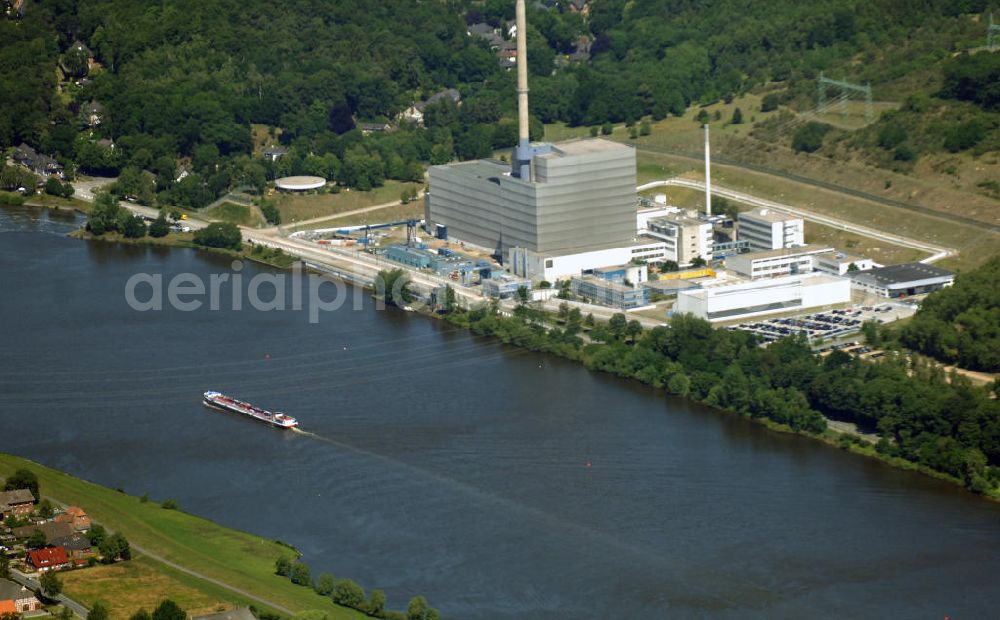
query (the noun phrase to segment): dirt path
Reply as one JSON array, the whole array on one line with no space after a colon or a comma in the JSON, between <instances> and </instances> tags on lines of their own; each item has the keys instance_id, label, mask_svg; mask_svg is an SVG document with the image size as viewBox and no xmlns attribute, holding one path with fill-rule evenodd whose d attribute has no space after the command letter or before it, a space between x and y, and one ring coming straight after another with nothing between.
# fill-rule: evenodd
<instances>
[{"instance_id":1,"label":"dirt path","mask_svg":"<svg viewBox=\"0 0 1000 620\"><path fill-rule=\"evenodd\" d=\"M252 600L289 616L294 616L296 612L288 608L270 601L248 591L238 588L219 580L207 576L171 561L140 546L130 543L131 549L155 561L159 562L188 575L213 584L235 593L248 599Z\"/></svg>"}]
</instances>

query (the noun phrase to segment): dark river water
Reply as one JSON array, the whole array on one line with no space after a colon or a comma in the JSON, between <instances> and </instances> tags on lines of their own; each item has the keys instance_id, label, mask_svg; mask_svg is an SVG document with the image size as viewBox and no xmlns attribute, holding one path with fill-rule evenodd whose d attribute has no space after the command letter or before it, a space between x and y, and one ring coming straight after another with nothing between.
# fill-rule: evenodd
<instances>
[{"instance_id":1,"label":"dark river water","mask_svg":"<svg viewBox=\"0 0 1000 620\"><path fill-rule=\"evenodd\" d=\"M509 618L826 617L995 618L1000 601L1000 507L918 474L899 471L801 438L786 436L622 380L590 373L578 365L500 346L416 315L375 309L363 294L364 307L325 313L312 325L306 311L235 311L224 287L219 310L137 312L126 303L126 282L135 273L207 276L230 271L230 260L193 251L126 247L66 239L75 217L25 209L0 209L0 448L103 484L158 499L175 498L186 511L298 546L315 574L325 571L385 590L396 609L419 593L452 618ZM200 395L213 388L298 416L307 434L284 433L201 406ZM240 273L246 278L267 271L247 264Z\"/></svg>"}]
</instances>

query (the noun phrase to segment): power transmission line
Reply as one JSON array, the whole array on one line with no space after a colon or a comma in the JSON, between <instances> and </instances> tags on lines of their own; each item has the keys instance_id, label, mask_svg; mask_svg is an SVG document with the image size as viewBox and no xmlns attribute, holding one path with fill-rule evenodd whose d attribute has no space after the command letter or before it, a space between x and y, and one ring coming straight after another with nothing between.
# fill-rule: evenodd
<instances>
[{"instance_id":1,"label":"power transmission line","mask_svg":"<svg viewBox=\"0 0 1000 620\"><path fill-rule=\"evenodd\" d=\"M866 123L874 122L874 113L871 86L867 83L863 85L855 84L844 81L835 80L828 78L821 72L818 82L818 96L817 111L826 108L828 88L837 88L843 97L837 100L841 103L841 113L846 118L848 114L847 99L843 95L849 95L854 94L863 96L865 101L865 119Z\"/></svg>"}]
</instances>

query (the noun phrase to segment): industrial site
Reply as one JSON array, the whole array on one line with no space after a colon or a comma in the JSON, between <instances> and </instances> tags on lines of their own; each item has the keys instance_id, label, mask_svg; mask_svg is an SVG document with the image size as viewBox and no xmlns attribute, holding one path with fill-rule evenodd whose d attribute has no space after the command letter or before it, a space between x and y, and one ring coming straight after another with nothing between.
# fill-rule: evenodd
<instances>
[{"instance_id":1,"label":"industrial site","mask_svg":"<svg viewBox=\"0 0 1000 620\"><path fill-rule=\"evenodd\" d=\"M518 3L517 65L518 141L512 152L492 158L430 166L422 218L303 230L254 240L302 255L311 267L363 284L370 284L380 269L399 268L409 271L415 291L425 303L438 303L448 286L467 307L491 299L536 303L549 311L564 303L601 318L622 311L647 326L664 324L671 315L682 312L725 326L756 331L765 343L782 334L801 333L814 340L845 336L858 331L861 321L820 323L821 329L766 330L758 320L789 320L825 312L886 306L897 311L870 317L878 323L911 315L922 295L953 284L955 274L932 264L954 253L951 249L815 214L799 207L726 192L726 199L738 205L738 213L712 212L711 139L708 125L704 126L704 182L674 177L637 186L636 155L633 146L597 137L550 143L529 141L529 90L523 7ZM921 261L887 266L843 248L806 242L806 227L813 223L837 228L927 254ZM699 208L675 207L671 194L679 188L704 192Z\"/></svg>"}]
</instances>

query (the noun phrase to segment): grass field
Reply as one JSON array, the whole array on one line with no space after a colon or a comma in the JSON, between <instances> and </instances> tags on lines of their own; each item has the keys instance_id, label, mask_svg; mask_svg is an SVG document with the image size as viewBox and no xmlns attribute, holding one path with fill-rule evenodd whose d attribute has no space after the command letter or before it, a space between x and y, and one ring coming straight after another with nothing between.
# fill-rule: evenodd
<instances>
[{"instance_id":1,"label":"grass field","mask_svg":"<svg viewBox=\"0 0 1000 620\"><path fill-rule=\"evenodd\" d=\"M64 503L82 506L98 522L115 531L120 531L133 543L180 565L233 587L249 592L297 612L319 608L331 619L364 618L362 614L336 606L329 600L274 574L274 560L282 555L291 556L293 552L278 543L247 533L226 528L207 520L176 510L167 510L152 502L142 503L138 498L90 483L11 455L0 454L0 475L8 476L18 467L26 467L37 474L43 494ZM173 574L163 584L182 583L201 592L205 597L227 602L250 603L237 594L197 579L186 578L183 582ZM163 574L165 566L150 559L146 565ZM171 591L156 594L167 596Z\"/></svg>"},{"instance_id":2,"label":"grass field","mask_svg":"<svg viewBox=\"0 0 1000 620\"><path fill-rule=\"evenodd\" d=\"M233 223L241 226L256 227L263 225L265 223L263 219L256 208L250 206L242 205L230 202L226 202L204 210L204 216L210 219Z\"/></svg>"},{"instance_id":3,"label":"grass field","mask_svg":"<svg viewBox=\"0 0 1000 620\"><path fill-rule=\"evenodd\" d=\"M720 102L704 107L710 117L713 155L761 165L839 184L876 195L941 211L944 216L954 214L995 224L1000 222L1000 201L986 196L978 183L1000 177L1000 159L995 152L976 159L968 154L955 155L944 153L922 157L910 174L873 166L856 153L833 159L820 154L797 153L783 140L765 142L750 136L753 124L775 115L778 111L760 112L760 97L751 94L726 104ZM702 108L692 107L681 117L670 117L653 124L651 134L631 141L624 126L616 126L612 139L635 145L641 154L678 150L696 154L703 153L704 132L694 118ZM738 125L729 124L736 106L742 110L745 123ZM890 102L875 102L876 115L897 106ZM551 124L552 133L558 135L575 130ZM843 121L837 113L823 117L832 122ZM721 119L714 120L717 111Z\"/></svg>"},{"instance_id":4,"label":"grass field","mask_svg":"<svg viewBox=\"0 0 1000 620\"><path fill-rule=\"evenodd\" d=\"M422 219L424 215L423 201L417 201L404 205L395 205L369 212L340 217L317 223L314 227L346 226L387 222L408 219Z\"/></svg>"},{"instance_id":5,"label":"grass field","mask_svg":"<svg viewBox=\"0 0 1000 620\"><path fill-rule=\"evenodd\" d=\"M398 201L403 191L407 189L421 190L421 183L410 183L388 180L384 186L365 192L345 189L336 194L303 194L281 193L276 195L277 203L284 225L292 225L297 221L326 216L371 206Z\"/></svg>"},{"instance_id":6,"label":"grass field","mask_svg":"<svg viewBox=\"0 0 1000 620\"><path fill-rule=\"evenodd\" d=\"M163 565L142 556L130 561L116 564L66 572L61 574L65 594L90 608L97 601L107 606L113 619L127 619L139 609L153 610L167 596L191 615L200 615L233 607L233 602L225 590L216 588L218 592L210 592L210 583L190 584L172 574L176 572Z\"/></svg>"},{"instance_id":7,"label":"grass field","mask_svg":"<svg viewBox=\"0 0 1000 620\"><path fill-rule=\"evenodd\" d=\"M75 210L89 214L91 203L75 198L68 199L41 193L25 198L25 204L29 206L43 206L51 208L68 209Z\"/></svg>"}]
</instances>

